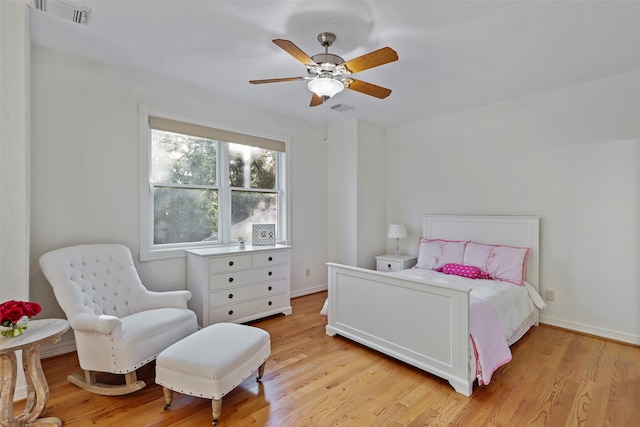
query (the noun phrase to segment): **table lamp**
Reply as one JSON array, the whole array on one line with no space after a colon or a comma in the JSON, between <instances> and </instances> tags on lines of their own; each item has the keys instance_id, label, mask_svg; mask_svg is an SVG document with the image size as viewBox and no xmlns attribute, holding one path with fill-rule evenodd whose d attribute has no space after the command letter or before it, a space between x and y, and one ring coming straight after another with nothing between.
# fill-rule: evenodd
<instances>
[{"instance_id":1,"label":"table lamp","mask_svg":"<svg viewBox=\"0 0 640 427\"><path fill-rule=\"evenodd\" d=\"M396 258L400 257L399 256L399 239L408 237L406 228L404 225L396 224L390 224L388 232L388 238L396 238Z\"/></svg>"}]
</instances>

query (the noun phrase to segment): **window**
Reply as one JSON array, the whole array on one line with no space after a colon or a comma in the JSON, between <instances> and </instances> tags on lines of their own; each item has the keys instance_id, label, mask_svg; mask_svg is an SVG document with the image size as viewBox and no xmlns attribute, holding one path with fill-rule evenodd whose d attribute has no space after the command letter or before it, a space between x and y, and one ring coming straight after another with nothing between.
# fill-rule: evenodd
<instances>
[{"instance_id":1,"label":"window","mask_svg":"<svg viewBox=\"0 0 640 427\"><path fill-rule=\"evenodd\" d=\"M141 106L142 163L141 184L141 260L184 256L184 249L233 244L241 237L250 242L253 223L276 223L276 241L287 241L287 223L285 142L277 140L174 120L150 114L146 106Z\"/></svg>"}]
</instances>

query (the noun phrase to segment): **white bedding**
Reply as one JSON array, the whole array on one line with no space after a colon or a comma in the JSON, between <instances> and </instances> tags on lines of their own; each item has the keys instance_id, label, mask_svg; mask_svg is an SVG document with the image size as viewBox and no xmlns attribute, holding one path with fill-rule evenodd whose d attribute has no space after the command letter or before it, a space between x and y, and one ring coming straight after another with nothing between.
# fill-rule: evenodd
<instances>
[{"instance_id":1,"label":"white bedding","mask_svg":"<svg viewBox=\"0 0 640 427\"><path fill-rule=\"evenodd\" d=\"M545 308L545 304L533 286L526 282L524 286L515 285L511 283L494 280L473 279L441 273L431 270L415 268L387 273L387 274L405 278L440 284L452 284L472 287L471 298L480 298L487 301L495 308L502 325L506 341L510 345L521 337L537 319L532 318L538 314L537 309Z\"/></svg>"}]
</instances>

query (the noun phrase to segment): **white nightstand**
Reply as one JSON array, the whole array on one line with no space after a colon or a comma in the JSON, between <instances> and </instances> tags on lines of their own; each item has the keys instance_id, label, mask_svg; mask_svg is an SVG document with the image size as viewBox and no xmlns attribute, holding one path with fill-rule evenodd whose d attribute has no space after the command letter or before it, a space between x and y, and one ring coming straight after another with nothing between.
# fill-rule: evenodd
<instances>
[{"instance_id":1,"label":"white nightstand","mask_svg":"<svg viewBox=\"0 0 640 427\"><path fill-rule=\"evenodd\" d=\"M396 271L411 268L415 265L417 258L416 256L404 255L400 255L397 257L393 254L386 254L384 255L376 256L376 267L377 271L386 271L384 272Z\"/></svg>"}]
</instances>

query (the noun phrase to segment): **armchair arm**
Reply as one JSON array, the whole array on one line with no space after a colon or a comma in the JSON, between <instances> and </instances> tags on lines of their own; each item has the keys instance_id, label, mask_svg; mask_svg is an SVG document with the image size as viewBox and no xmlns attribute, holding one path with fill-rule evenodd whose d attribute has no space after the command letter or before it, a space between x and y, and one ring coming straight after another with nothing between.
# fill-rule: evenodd
<instances>
[{"instance_id":1,"label":"armchair arm","mask_svg":"<svg viewBox=\"0 0 640 427\"><path fill-rule=\"evenodd\" d=\"M80 313L69 319L72 329L79 332L106 334L104 335L112 334L116 338L122 337L122 323L120 319L116 317L107 315L93 315L82 313Z\"/></svg>"},{"instance_id":2,"label":"armchair arm","mask_svg":"<svg viewBox=\"0 0 640 427\"><path fill-rule=\"evenodd\" d=\"M142 300L143 309L145 310L161 308L187 308L187 303L191 298L191 292L186 290L177 290L175 291L167 291L161 292L151 291L147 291L145 296Z\"/></svg>"}]
</instances>

